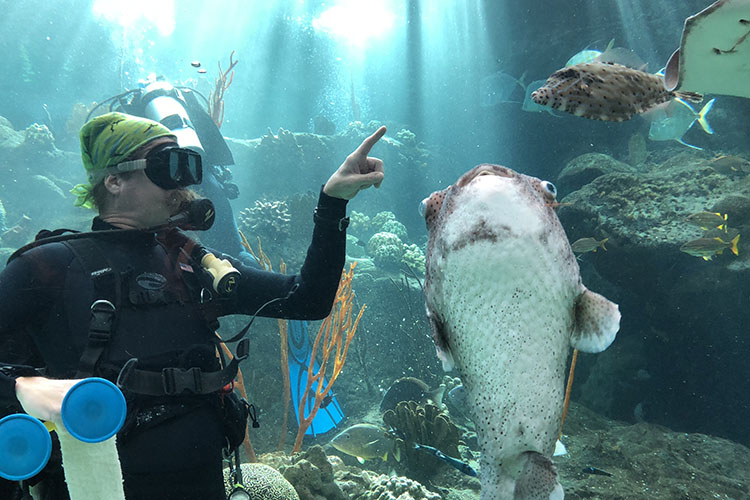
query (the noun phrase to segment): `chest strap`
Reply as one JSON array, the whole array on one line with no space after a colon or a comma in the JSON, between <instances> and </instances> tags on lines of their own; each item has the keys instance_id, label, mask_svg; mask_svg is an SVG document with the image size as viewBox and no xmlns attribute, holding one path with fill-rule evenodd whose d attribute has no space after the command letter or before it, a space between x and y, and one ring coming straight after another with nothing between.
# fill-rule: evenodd
<instances>
[{"instance_id":1,"label":"chest strap","mask_svg":"<svg viewBox=\"0 0 750 500\"><path fill-rule=\"evenodd\" d=\"M240 362L248 357L249 349L249 339L243 339L237 346L236 354L226 367L218 371L206 372L196 367L185 369L174 367L164 368L160 371L141 370L137 368L138 358L132 358L125 363L118 376L116 383L118 387L136 394L152 396L191 394L205 394L216 393L232 382L236 377Z\"/></svg>"},{"instance_id":2,"label":"chest strap","mask_svg":"<svg viewBox=\"0 0 750 500\"><path fill-rule=\"evenodd\" d=\"M93 376L100 359L110 340L115 328L116 314L121 302L121 278L118 271L112 266L106 254L93 238L82 238L63 242L74 255L82 267L83 271L92 280L94 301L91 306L91 314L86 346L79 362L75 378L84 378Z\"/></svg>"}]
</instances>

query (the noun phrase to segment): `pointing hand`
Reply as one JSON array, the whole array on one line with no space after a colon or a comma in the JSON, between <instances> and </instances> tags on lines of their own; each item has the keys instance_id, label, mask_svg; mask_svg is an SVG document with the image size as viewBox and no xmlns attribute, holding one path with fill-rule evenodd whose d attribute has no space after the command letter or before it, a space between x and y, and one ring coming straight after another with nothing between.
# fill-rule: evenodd
<instances>
[{"instance_id":1,"label":"pointing hand","mask_svg":"<svg viewBox=\"0 0 750 500\"><path fill-rule=\"evenodd\" d=\"M360 146L346 158L344 162L328 180L323 189L324 193L332 197L349 200L353 198L360 190L374 186L378 189L384 177L383 161L377 158L367 156L372 148L386 132L386 127L382 126L373 134L364 140Z\"/></svg>"}]
</instances>

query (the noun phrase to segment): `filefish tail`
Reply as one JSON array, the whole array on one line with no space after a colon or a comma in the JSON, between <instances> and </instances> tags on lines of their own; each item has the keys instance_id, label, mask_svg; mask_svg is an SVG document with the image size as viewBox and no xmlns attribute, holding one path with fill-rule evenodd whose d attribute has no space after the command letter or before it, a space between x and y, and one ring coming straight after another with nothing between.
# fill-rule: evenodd
<instances>
[{"instance_id":1,"label":"filefish tail","mask_svg":"<svg viewBox=\"0 0 750 500\"><path fill-rule=\"evenodd\" d=\"M676 91L674 93L675 97L694 103L700 103L703 99L703 95L699 93L687 91Z\"/></svg>"}]
</instances>

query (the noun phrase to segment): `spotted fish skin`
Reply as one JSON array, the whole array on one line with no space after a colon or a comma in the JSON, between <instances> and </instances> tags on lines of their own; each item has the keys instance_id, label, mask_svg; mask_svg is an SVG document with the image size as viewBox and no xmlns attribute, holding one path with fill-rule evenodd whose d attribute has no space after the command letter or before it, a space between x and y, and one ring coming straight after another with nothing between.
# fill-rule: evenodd
<instances>
[{"instance_id":1,"label":"spotted fish skin","mask_svg":"<svg viewBox=\"0 0 750 500\"><path fill-rule=\"evenodd\" d=\"M578 265L554 209L556 201L550 184L497 165L480 165L463 175L454 185L429 197L423 204L429 234L425 286L427 310L435 346L445 369L457 369L465 387L467 406L476 425L481 451L481 500L538 500L564 498L551 458L554 451L562 412L566 362L572 345L588 352L598 352L610 345L620 324L618 306L587 290L581 282Z\"/></svg>"},{"instance_id":2,"label":"spotted fish skin","mask_svg":"<svg viewBox=\"0 0 750 500\"><path fill-rule=\"evenodd\" d=\"M678 96L687 98L692 101L700 98L697 94L687 94L671 92L664 87L663 77L613 63L592 62L579 64L561 69L552 74L543 86L532 93L531 97L535 103L588 119L608 121L625 121L631 119L634 115L646 112Z\"/></svg>"}]
</instances>

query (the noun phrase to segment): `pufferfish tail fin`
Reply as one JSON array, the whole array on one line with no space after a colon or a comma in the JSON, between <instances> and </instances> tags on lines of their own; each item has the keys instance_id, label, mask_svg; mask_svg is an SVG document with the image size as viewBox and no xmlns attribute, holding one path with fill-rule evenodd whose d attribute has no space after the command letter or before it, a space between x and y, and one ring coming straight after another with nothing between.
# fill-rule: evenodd
<instances>
[{"instance_id":1,"label":"pufferfish tail fin","mask_svg":"<svg viewBox=\"0 0 750 500\"><path fill-rule=\"evenodd\" d=\"M575 306L575 323L571 338L571 346L583 352L594 353L603 351L613 342L618 331L621 317L618 305L610 301L601 295L582 287L583 291L577 299Z\"/></svg>"}]
</instances>

